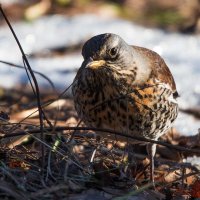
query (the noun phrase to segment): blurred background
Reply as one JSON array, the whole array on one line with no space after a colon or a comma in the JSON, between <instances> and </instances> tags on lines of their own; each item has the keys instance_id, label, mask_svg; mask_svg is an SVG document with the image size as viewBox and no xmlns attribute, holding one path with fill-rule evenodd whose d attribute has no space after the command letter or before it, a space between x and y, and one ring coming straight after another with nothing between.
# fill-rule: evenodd
<instances>
[{"instance_id":1,"label":"blurred background","mask_svg":"<svg viewBox=\"0 0 200 200\"><path fill-rule=\"evenodd\" d=\"M85 41L94 35L107 32L118 34L128 43L152 49L161 55L165 60L174 76L180 96L179 100L179 104L182 111L176 121L175 126L180 133L189 135L196 134L200 125L200 53L200 0L169 0L165 1L161 0L39 0L1 0L1 4L13 27L19 39L33 69L44 74L52 80L58 92L68 87L72 82L77 70L80 66L82 61L81 52L81 48ZM0 15L0 60L23 66L22 56L16 43L1 14ZM24 69L20 69L0 63L0 83L1 93L12 88L29 88L28 79ZM40 87L46 90L52 90L50 85L42 76L37 75Z\"/></svg>"}]
</instances>

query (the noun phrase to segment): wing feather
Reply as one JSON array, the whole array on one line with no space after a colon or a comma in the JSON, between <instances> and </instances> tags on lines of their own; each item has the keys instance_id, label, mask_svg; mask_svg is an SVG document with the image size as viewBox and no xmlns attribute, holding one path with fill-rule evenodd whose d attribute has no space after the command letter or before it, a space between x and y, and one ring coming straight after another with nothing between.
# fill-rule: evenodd
<instances>
[{"instance_id":1,"label":"wing feather","mask_svg":"<svg viewBox=\"0 0 200 200\"><path fill-rule=\"evenodd\" d=\"M151 64L150 66L152 66L151 69L152 70L150 76L150 78L155 78L162 82L166 83L167 84L171 87L175 98L179 96L177 91L175 82L173 77L168 67L163 59L160 55L153 51L142 47L134 46L132 47L141 53L141 54L146 56L146 60L147 58Z\"/></svg>"}]
</instances>

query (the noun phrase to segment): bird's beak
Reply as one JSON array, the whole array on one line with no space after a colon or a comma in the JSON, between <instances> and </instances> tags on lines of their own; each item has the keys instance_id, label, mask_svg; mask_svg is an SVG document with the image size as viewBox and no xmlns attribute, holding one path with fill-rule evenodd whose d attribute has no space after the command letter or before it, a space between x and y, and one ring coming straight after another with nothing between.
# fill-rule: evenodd
<instances>
[{"instance_id":1,"label":"bird's beak","mask_svg":"<svg viewBox=\"0 0 200 200\"><path fill-rule=\"evenodd\" d=\"M103 66L105 66L106 63L105 60L99 60L95 61L90 61L86 64L86 68L95 69L97 69Z\"/></svg>"}]
</instances>

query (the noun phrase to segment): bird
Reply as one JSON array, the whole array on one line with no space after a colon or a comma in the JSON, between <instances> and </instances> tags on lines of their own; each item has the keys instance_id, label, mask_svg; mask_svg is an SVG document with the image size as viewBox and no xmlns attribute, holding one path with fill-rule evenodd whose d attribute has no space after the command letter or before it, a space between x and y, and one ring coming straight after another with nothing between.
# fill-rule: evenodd
<instances>
[{"instance_id":1,"label":"bird","mask_svg":"<svg viewBox=\"0 0 200 200\"><path fill-rule=\"evenodd\" d=\"M155 52L149 49L142 47L127 44L121 37L113 33L104 33L93 37L86 41L82 48L82 52L83 60L82 64L78 70L72 85L72 93L76 110L80 118L87 126L96 128L107 129L121 132L125 135L136 136L157 141L160 137L168 131L171 127L178 114L178 105L177 100L178 94L173 76L163 58ZM147 143L147 151L150 162L150 181L155 185L154 176L154 158L156 151L156 143ZM110 137L109 133L101 133L102 137ZM119 138L124 140L124 136Z\"/></svg>"}]
</instances>

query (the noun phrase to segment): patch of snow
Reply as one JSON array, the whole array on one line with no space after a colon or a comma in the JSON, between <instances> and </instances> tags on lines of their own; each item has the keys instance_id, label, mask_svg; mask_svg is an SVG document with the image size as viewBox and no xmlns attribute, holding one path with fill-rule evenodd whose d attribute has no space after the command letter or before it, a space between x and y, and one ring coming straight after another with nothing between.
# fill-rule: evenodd
<instances>
[{"instance_id":1,"label":"patch of snow","mask_svg":"<svg viewBox=\"0 0 200 200\"><path fill-rule=\"evenodd\" d=\"M187 157L187 158L183 160L183 162L188 163L190 163L195 166L199 169L200 169L200 157L194 156L192 157Z\"/></svg>"}]
</instances>

